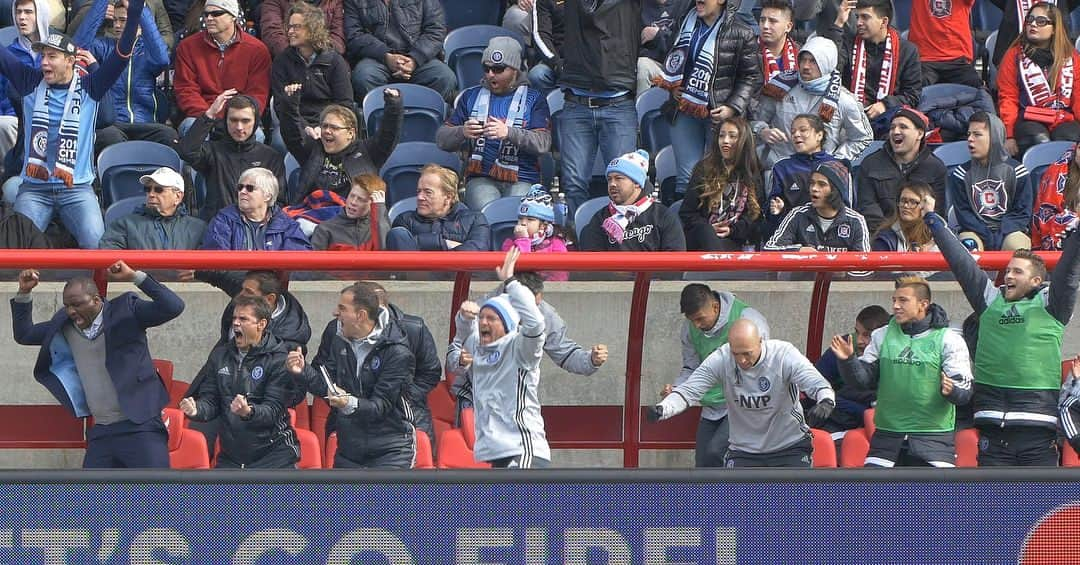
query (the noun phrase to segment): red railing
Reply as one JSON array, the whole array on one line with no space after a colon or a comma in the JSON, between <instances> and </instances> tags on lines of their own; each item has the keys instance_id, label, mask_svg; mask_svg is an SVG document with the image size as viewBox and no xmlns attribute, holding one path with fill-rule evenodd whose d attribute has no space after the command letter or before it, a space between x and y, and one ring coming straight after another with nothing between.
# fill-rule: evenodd
<instances>
[{"instance_id":1,"label":"red railing","mask_svg":"<svg viewBox=\"0 0 1080 565\"><path fill-rule=\"evenodd\" d=\"M816 272L807 325L807 356L814 360L820 355L832 273L851 271L948 271L948 266L941 255L932 253L627 253L526 254L518 261L518 270L610 271L635 273L627 341L624 403L620 430L613 430L611 406L581 407L577 406L545 407L545 415L560 415L548 419L551 447L567 449L622 449L624 467L637 467L641 449L692 449L696 416L692 413L661 426L643 425L640 384L646 313L652 272L783 271ZM490 271L502 263L502 252L365 252L361 253L309 252L172 251L168 252L55 250L45 251L0 250L0 269L95 269L95 278L103 294L108 290L104 269L120 258L136 269L189 269L228 270L270 269L289 271L433 271L456 272L450 317L468 296L473 272ZM75 447L67 437L51 442L37 438L22 441L9 435L0 439L0 447ZM1007 252L989 252L978 255L980 267L990 270L1002 269L1012 254ZM1044 253L1048 267L1054 267L1061 253ZM591 408L595 418L575 418L575 411ZM573 430L561 427L555 422L574 422Z\"/></svg>"}]
</instances>

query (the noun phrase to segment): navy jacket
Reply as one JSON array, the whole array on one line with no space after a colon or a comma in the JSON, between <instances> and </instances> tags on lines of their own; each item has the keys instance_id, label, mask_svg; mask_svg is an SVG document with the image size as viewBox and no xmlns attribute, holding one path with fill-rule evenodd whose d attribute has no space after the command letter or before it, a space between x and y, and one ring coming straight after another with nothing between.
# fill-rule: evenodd
<instances>
[{"instance_id":1,"label":"navy jacket","mask_svg":"<svg viewBox=\"0 0 1080 565\"><path fill-rule=\"evenodd\" d=\"M125 417L137 425L160 416L162 408L169 402L169 394L154 368L145 333L146 328L158 326L178 317L184 309L184 303L176 294L147 275L140 287L152 300L141 300L135 292L127 292L104 303L103 331L106 342L106 367L114 384L121 409ZM41 345L34 371L34 378L49 390L57 400L77 417L85 417L90 415L81 381L76 368L72 351L61 331L65 325L71 323L65 311L60 309L49 321L34 324L32 320L33 304L29 302L18 302L13 299L11 303L14 340L21 345Z\"/></svg>"},{"instance_id":2,"label":"navy jacket","mask_svg":"<svg viewBox=\"0 0 1080 565\"><path fill-rule=\"evenodd\" d=\"M246 249L245 244L244 221L236 205L232 205L221 210L210 223L206 231L201 249L208 250L264 250L268 251L285 250L311 250L308 238L304 235L298 223L276 207L271 209L271 217L265 229L265 241L255 245L253 249Z\"/></svg>"},{"instance_id":3,"label":"navy jacket","mask_svg":"<svg viewBox=\"0 0 1080 565\"><path fill-rule=\"evenodd\" d=\"M486 218L481 213L470 210L463 203L456 203L445 217L438 219L423 218L413 210L402 213L394 220L393 227L404 227L416 238L420 251L447 251L445 240L459 241L461 245L453 249L457 251L486 251L490 249L490 228Z\"/></svg>"}]
</instances>

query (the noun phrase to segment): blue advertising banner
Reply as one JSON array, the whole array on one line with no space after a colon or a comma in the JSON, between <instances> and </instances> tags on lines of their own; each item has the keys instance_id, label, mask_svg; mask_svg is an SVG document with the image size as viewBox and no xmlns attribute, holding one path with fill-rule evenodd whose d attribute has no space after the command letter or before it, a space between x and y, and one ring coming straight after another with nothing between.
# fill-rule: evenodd
<instances>
[{"instance_id":1,"label":"blue advertising banner","mask_svg":"<svg viewBox=\"0 0 1080 565\"><path fill-rule=\"evenodd\" d=\"M863 482L844 479L776 482L546 481L339 483L340 474L319 474L326 482L279 482L272 483L155 483L115 482L0 485L0 563L83 564L303 564L326 563L452 564L457 563L553 564L768 563L1063 563L1080 561L1080 482ZM245 480L245 474L228 474L234 480Z\"/></svg>"}]
</instances>

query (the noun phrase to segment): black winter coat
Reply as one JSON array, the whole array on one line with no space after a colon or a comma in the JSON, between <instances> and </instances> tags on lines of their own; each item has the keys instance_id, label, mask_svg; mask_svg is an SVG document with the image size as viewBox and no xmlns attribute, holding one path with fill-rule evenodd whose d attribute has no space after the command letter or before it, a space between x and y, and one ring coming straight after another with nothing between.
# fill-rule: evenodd
<instances>
[{"instance_id":1,"label":"black winter coat","mask_svg":"<svg viewBox=\"0 0 1080 565\"><path fill-rule=\"evenodd\" d=\"M560 85L592 91L623 90L634 92L635 88L641 27L641 0L566 0L564 10L565 20L565 35L561 52L571 56L564 59Z\"/></svg>"},{"instance_id":2,"label":"black winter coat","mask_svg":"<svg viewBox=\"0 0 1080 565\"><path fill-rule=\"evenodd\" d=\"M296 123L297 111L309 126L318 126L320 114L328 104L337 104L353 108L353 92L350 67L341 55L331 49L318 54L309 66L295 47L289 47L272 61L271 90L279 123ZM298 154L298 139L285 137L283 132L283 138L290 153ZM286 95L284 87L294 83L303 84L299 94L292 97Z\"/></svg>"},{"instance_id":3,"label":"black winter coat","mask_svg":"<svg viewBox=\"0 0 1080 565\"><path fill-rule=\"evenodd\" d=\"M447 32L443 7L440 0L395 0L389 3L384 0L344 0L344 34L347 39L346 51L349 61L354 63L363 58L372 58L383 64L387 53L407 54L414 60L418 68L438 56L443 50L443 45Z\"/></svg>"},{"instance_id":4,"label":"black winter coat","mask_svg":"<svg viewBox=\"0 0 1080 565\"><path fill-rule=\"evenodd\" d=\"M902 38L900 44L898 76L896 78L896 92L880 100L888 108L904 105L917 107L920 101L922 88L922 74L919 51L916 45ZM839 59L836 69L842 73L843 85L859 99L859 93L855 92L852 83L852 58L855 36L851 31L846 32L833 24L827 33L827 37L835 42L839 50ZM864 88L866 105L877 102L876 96L885 48L885 42L874 44L867 42L866 55L866 79Z\"/></svg>"},{"instance_id":5,"label":"black winter coat","mask_svg":"<svg viewBox=\"0 0 1080 565\"><path fill-rule=\"evenodd\" d=\"M883 148L867 156L859 166L856 178L856 208L864 217L871 233L875 233L883 220L896 213L901 184L908 181L924 182L931 186L936 202L936 211L943 216L946 214L946 180L948 173L944 164L929 148L924 146L914 161L902 170L894 160L892 146L887 142Z\"/></svg>"},{"instance_id":6,"label":"black winter coat","mask_svg":"<svg viewBox=\"0 0 1080 565\"><path fill-rule=\"evenodd\" d=\"M470 210L461 203L456 203L445 217L437 219L424 218L412 210L402 213L393 221L393 227L404 227L415 237L421 251L447 251L446 240L458 241L462 244L452 250L459 251L488 251L491 247L490 227L485 217L478 212Z\"/></svg>"}]
</instances>

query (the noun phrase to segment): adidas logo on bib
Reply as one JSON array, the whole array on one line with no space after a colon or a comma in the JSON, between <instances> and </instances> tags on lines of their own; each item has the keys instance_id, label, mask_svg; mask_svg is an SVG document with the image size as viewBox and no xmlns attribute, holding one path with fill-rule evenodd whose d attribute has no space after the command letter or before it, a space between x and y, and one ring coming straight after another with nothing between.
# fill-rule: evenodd
<instances>
[{"instance_id":1,"label":"adidas logo on bib","mask_svg":"<svg viewBox=\"0 0 1080 565\"><path fill-rule=\"evenodd\" d=\"M893 361L894 364L917 366L921 366L923 361L916 359L913 351L909 345L901 351Z\"/></svg>"},{"instance_id":2,"label":"adidas logo on bib","mask_svg":"<svg viewBox=\"0 0 1080 565\"><path fill-rule=\"evenodd\" d=\"M1000 317L998 323L1001 325L1022 324L1025 322L1025 318L1018 311L1015 305L1014 305Z\"/></svg>"}]
</instances>

